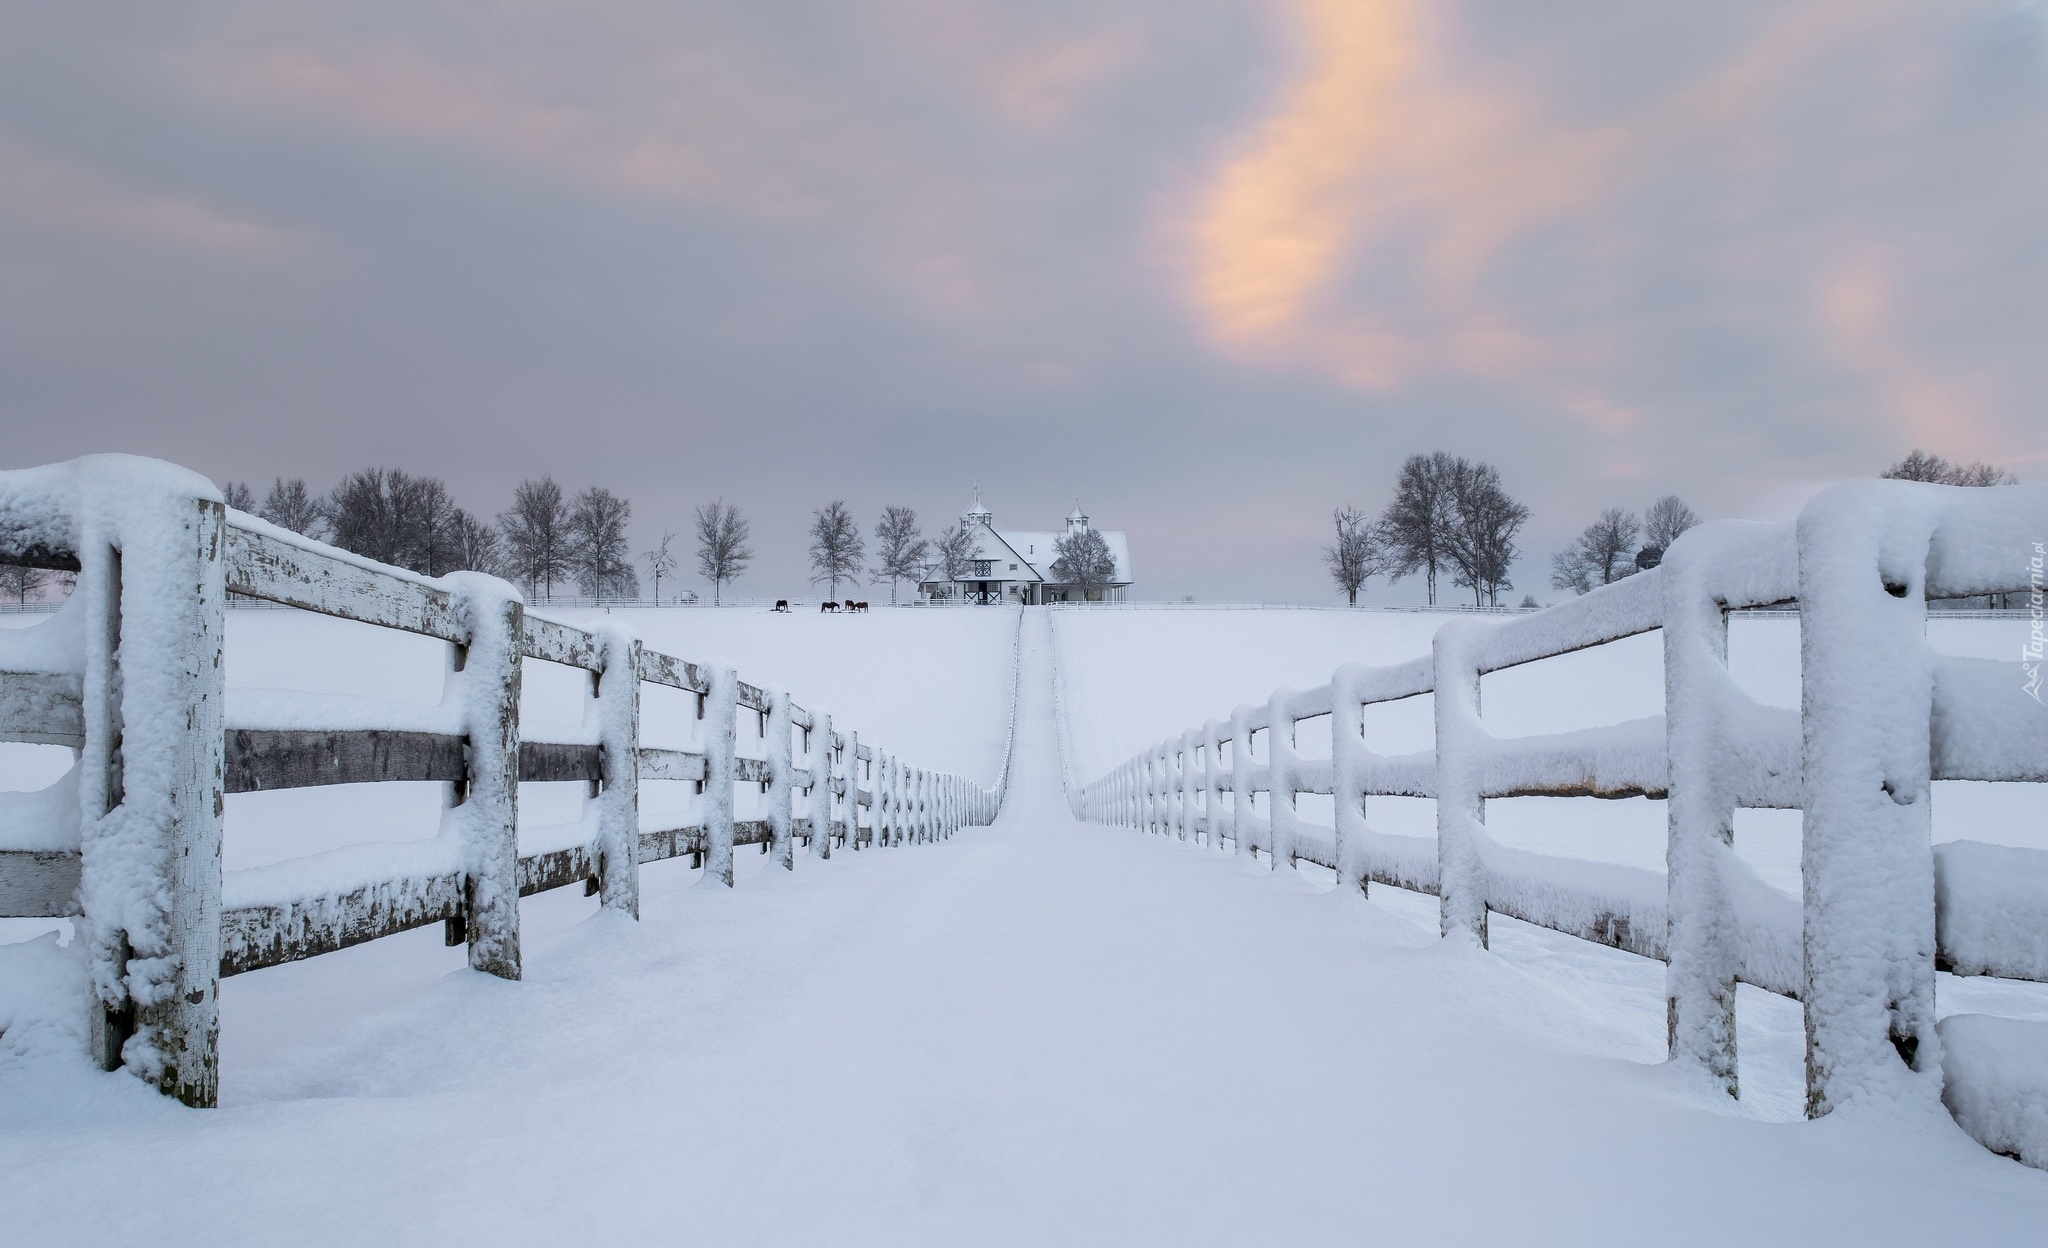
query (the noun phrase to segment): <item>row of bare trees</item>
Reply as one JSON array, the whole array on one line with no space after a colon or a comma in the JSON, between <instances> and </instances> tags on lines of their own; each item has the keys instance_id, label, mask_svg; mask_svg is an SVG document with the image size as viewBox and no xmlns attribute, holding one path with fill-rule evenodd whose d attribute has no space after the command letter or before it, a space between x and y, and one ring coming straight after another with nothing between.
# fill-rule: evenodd
<instances>
[{"instance_id":1,"label":"row of bare trees","mask_svg":"<svg viewBox=\"0 0 2048 1248\"><path fill-rule=\"evenodd\" d=\"M1330 574L1352 605L1370 578L1383 575L1391 581L1418 571L1425 577L1430 605L1436 605L1439 573L1446 573L1454 584L1474 589L1474 603L1497 603L1500 591L1512 588L1507 571L1517 553L1513 540L1530 513L1502 490L1498 473L1489 465L1440 452L1408 457L1397 476L1394 499L1376 519L1347 504L1334 513L1336 541L1323 551ZM1670 544L1702 518L1675 494L1653 502L1640 517L1624 508L1607 508L1552 560L1550 586L1580 594L1659 564ZM1961 463L1916 449L1881 473L1881 477L1966 486L1997 486L2018 480L2008 469L1981 462Z\"/></svg>"},{"instance_id":2,"label":"row of bare trees","mask_svg":"<svg viewBox=\"0 0 2048 1248\"><path fill-rule=\"evenodd\" d=\"M590 596L633 597L640 591L626 534L632 505L614 492L596 485L571 496L550 476L519 482L510 505L491 523L457 505L442 479L378 466L350 474L323 497L310 492L303 479L276 479L260 504L247 483L229 482L222 488L228 505L280 526L371 558L432 576L470 569L507 577L547 600L568 583Z\"/></svg>"},{"instance_id":3,"label":"row of bare trees","mask_svg":"<svg viewBox=\"0 0 2048 1248\"><path fill-rule=\"evenodd\" d=\"M1353 606L1361 589L1374 576L1386 575L1390 582L1418 572L1424 576L1429 604L1436 605L1440 579L1472 590L1474 605L1497 604L1501 592L1513 587L1508 573L1518 552L1514 539L1530 515L1528 508L1508 495L1494 466L1439 452L1408 457L1397 475L1394 498L1376 520L1348 505L1334 512L1336 541L1323 552L1331 575Z\"/></svg>"}]
</instances>

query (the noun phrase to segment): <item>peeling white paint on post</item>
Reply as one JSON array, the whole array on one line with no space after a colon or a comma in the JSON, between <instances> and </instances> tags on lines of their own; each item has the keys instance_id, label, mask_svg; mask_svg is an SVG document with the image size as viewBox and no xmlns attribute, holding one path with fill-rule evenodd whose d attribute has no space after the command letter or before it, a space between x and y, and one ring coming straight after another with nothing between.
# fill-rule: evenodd
<instances>
[{"instance_id":1,"label":"peeling white paint on post","mask_svg":"<svg viewBox=\"0 0 2048 1248\"><path fill-rule=\"evenodd\" d=\"M810 856L820 859L830 859L833 837L833 784L832 767L834 735L830 713L813 709L812 713L811 746L807 761L812 783L807 795L807 810L811 829Z\"/></svg>"},{"instance_id":2,"label":"peeling white paint on post","mask_svg":"<svg viewBox=\"0 0 2048 1248\"><path fill-rule=\"evenodd\" d=\"M465 861L465 933L470 967L512 980L521 978L517 826L519 759L520 640L524 606L504 582L481 574L460 573L449 578L468 633L460 682L467 718L469 762L465 799L458 809Z\"/></svg>"},{"instance_id":3,"label":"peeling white paint on post","mask_svg":"<svg viewBox=\"0 0 2048 1248\"><path fill-rule=\"evenodd\" d=\"M641 642L620 629L599 629L602 669L596 676L600 743L602 751L603 778L597 806L601 906L606 909L639 918L639 825L638 802Z\"/></svg>"},{"instance_id":4,"label":"peeling white paint on post","mask_svg":"<svg viewBox=\"0 0 2048 1248\"><path fill-rule=\"evenodd\" d=\"M80 585L88 610L81 796L80 917L99 1006L93 1013L95 1049L107 1069L120 1065L190 1106L217 1104L223 763L224 510L202 478L174 479L154 466L109 455L81 463ZM160 714L163 707L180 708L182 717Z\"/></svg>"},{"instance_id":5,"label":"peeling white paint on post","mask_svg":"<svg viewBox=\"0 0 2048 1248\"><path fill-rule=\"evenodd\" d=\"M734 798L738 681L733 668L722 663L705 664L709 686L705 704L705 737L702 744L706 760L703 818L706 841L705 880L716 880L729 887L734 884Z\"/></svg>"},{"instance_id":6,"label":"peeling white paint on post","mask_svg":"<svg viewBox=\"0 0 2048 1248\"><path fill-rule=\"evenodd\" d=\"M767 699L765 755L769 775L766 796L771 834L771 853L781 867L793 870L794 861L793 840L793 726L788 691L778 686L769 686L764 691Z\"/></svg>"}]
</instances>

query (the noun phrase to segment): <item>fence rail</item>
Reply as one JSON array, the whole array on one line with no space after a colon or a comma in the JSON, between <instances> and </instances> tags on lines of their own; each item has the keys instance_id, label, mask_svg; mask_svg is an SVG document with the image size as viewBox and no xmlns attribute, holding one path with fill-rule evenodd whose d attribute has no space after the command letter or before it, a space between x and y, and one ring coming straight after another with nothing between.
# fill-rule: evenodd
<instances>
[{"instance_id":1,"label":"fence rail","mask_svg":"<svg viewBox=\"0 0 2048 1248\"><path fill-rule=\"evenodd\" d=\"M469 573L429 579L337 550L222 507L211 484L167 463L100 455L67 464L0 474L0 561L78 572L78 590L45 622L0 632L0 740L71 746L79 760L67 778L41 793L0 795L0 917L75 917L92 966L94 1055L110 1070L124 1065L190 1105L217 1099L218 979L441 922L476 970L520 977L519 897L580 883L608 909L638 917L640 864L685 856L730 886L735 846L756 845L793 870L798 844L822 859L834 849L931 841L994 819L1007 788L1008 758L996 786L912 765L776 688L742 682L730 668L655 652L610 623L588 629L531 612L502 581ZM372 707L298 694L266 699L246 716L223 690L224 612L229 594L439 639L449 644L448 694L441 707ZM356 845L253 870L221 871L224 796L317 785L430 781L449 786L450 830L425 842ZM590 739L554 742L521 737L519 699L523 660L562 664L590 675ZM518 829L519 784L567 781L587 785L591 817L564 829ZM696 696L696 742L644 743L640 731L640 686L658 684ZM638 794L642 780L693 784L696 815L668 826L643 827ZM754 714L761 755L739 754L741 711ZM736 818L735 786L759 790L760 818Z\"/></svg>"},{"instance_id":2,"label":"fence rail","mask_svg":"<svg viewBox=\"0 0 2048 1248\"><path fill-rule=\"evenodd\" d=\"M1286 690L1156 744L1092 783L1069 788L1080 817L1331 868L1346 888L1381 883L1439 895L1442 931L1484 943L1489 911L1668 962L1669 1050L1736 1096L1735 985L1742 982L1802 1000L1808 1039L1808 1105L1814 1115L1901 1079L1946 1080L1952 1108L2043 1094L1967 1085L2001 1078L1995 1063L1973 1064L1968 1022L1945 1058L1933 1007L1937 969L2048 982L2048 852L1964 842L1931 846L1932 780L2048 781L2048 718L2019 663L1937 656L1925 638L1929 599L2029 593L2038 648L2048 487L1962 489L1889 481L1845 484L1819 496L1794 524L1714 523L1685 534L1659 567L1542 611L1449 619L1435 634L1430 657L1388 667L1347 664L1316 690ZM1664 637L1665 715L1550 736L1502 739L1487 733L1480 712L1481 676L1660 629ZM1663 873L1518 851L1485 835L1486 801L1526 795L1666 798L1669 869ZM1727 667L1728 616L1790 608L1801 618L1802 711L1763 706L1737 686ZM1797 809L1805 816L1801 898L1771 888L1732 852L1733 811L1739 807ZM1427 695L1433 700L1434 749L1402 757L1379 756L1365 747L1364 707ZM1366 818L1371 796L1434 798L1436 838L1381 833ZM1985 1143L2048 1166L2048 1134L2014 1146L2009 1129L1957 1112ZM1331 757L1311 760L1296 752L1297 725L1330 716ZM1333 826L1306 824L1295 801L1303 793L1333 796ZM2048 1023L2034 1039L2048 1052Z\"/></svg>"}]
</instances>

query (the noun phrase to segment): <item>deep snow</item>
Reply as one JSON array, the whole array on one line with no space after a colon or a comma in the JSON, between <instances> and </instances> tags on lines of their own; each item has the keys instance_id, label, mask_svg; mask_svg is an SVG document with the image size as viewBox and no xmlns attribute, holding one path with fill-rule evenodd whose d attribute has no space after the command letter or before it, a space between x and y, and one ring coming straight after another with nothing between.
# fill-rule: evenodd
<instances>
[{"instance_id":1,"label":"deep snow","mask_svg":"<svg viewBox=\"0 0 2048 1248\"><path fill-rule=\"evenodd\" d=\"M1703 1098L1663 1069L1661 966L1499 920L1490 954L1437 943L1433 900L1380 888L1367 900L1333 894L1313 872L1274 874L1179 842L1071 822L1059 787L1045 614L1029 613L1012 799L1000 822L937 845L836 856L785 875L742 853L739 888L703 890L678 862L648 867L642 923L601 916L571 889L526 901L526 980L515 985L467 972L433 930L227 981L221 1110L191 1112L51 1046L0 1036L0 1173L8 1176L4 1240L27 1245L145 1238L152 1242L378 1242L1011 1243L1660 1242L2032 1242L2048 1213L2048 1176L1985 1153L1940 1115L1889 1120L1867 1111L1811 1123L1762 1121L1796 1084L1797 1008L1744 990L1746 1108ZM1088 637L1061 618L1066 701L1080 750L1157 716L1133 746L1286 684L1318 684L1338 658L1380 659L1358 616L1326 626L1345 651L1320 666L1298 636L1238 649L1167 633ZM987 697L985 663L1008 651L1007 613L876 613L867 667L892 679L835 691L835 715L890 724L899 754L1000 739L1008 697ZM806 672L736 650L761 627L730 611L726 658L806 699ZM1244 653L1285 654L1301 673L1253 670ZM920 629L980 627L987 636L950 647ZM991 774L986 750L975 760L930 762Z\"/></svg>"}]
</instances>

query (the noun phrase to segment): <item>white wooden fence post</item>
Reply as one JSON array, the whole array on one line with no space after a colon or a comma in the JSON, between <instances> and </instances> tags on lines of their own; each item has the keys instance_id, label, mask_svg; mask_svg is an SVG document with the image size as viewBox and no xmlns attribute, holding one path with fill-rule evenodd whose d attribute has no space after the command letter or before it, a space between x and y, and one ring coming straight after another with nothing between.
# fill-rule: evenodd
<instances>
[{"instance_id":1,"label":"white wooden fence post","mask_svg":"<svg viewBox=\"0 0 2048 1248\"><path fill-rule=\"evenodd\" d=\"M1205 827L1208 847L1213 851L1221 849L1225 821L1222 814L1221 787L1223 771L1221 760L1221 739L1227 730L1220 720L1210 719L1205 726L1204 757L1204 789Z\"/></svg>"},{"instance_id":2,"label":"white wooden fence post","mask_svg":"<svg viewBox=\"0 0 2048 1248\"><path fill-rule=\"evenodd\" d=\"M1486 880L1480 845L1484 818L1482 736L1479 674L1471 650L1477 634L1474 621L1455 619L1442 624L1433 638L1435 743L1436 747L1438 851L1440 883L1440 929L1443 935L1463 934L1485 947L1487 940Z\"/></svg>"},{"instance_id":3,"label":"white wooden fence post","mask_svg":"<svg viewBox=\"0 0 2048 1248\"><path fill-rule=\"evenodd\" d=\"M1802 849L1808 1113L1816 1117L1861 1094L1900 1089L1908 1070L1941 1071L1935 1012L1935 896L1931 844L1931 716L1934 659L1925 639L1930 509L1899 506L1903 493L1943 488L1874 481L1837 486L1809 502L1798 520L1805 812ZM1883 656L1884 668L1872 670L1873 656Z\"/></svg>"},{"instance_id":4,"label":"white wooden fence post","mask_svg":"<svg viewBox=\"0 0 2048 1248\"><path fill-rule=\"evenodd\" d=\"M782 867L793 870L793 803L795 787L793 781L792 717L788 692L779 686L764 689L768 705L765 730L766 736L764 751L768 774L766 797L771 834L771 853Z\"/></svg>"},{"instance_id":5,"label":"white wooden fence post","mask_svg":"<svg viewBox=\"0 0 2048 1248\"><path fill-rule=\"evenodd\" d=\"M734 882L734 800L738 683L734 669L723 664L706 664L710 689L706 696L705 739L702 744L706 762L703 820L706 843L705 879L715 879L730 887Z\"/></svg>"},{"instance_id":6,"label":"white wooden fence post","mask_svg":"<svg viewBox=\"0 0 2048 1248\"><path fill-rule=\"evenodd\" d=\"M845 805L844 838L843 847L856 853L859 849L859 805L860 769L858 733L849 728L844 735L842 754L844 771L843 794Z\"/></svg>"},{"instance_id":7,"label":"white wooden fence post","mask_svg":"<svg viewBox=\"0 0 2048 1248\"><path fill-rule=\"evenodd\" d=\"M1186 841L1198 835L1197 796L1201 788L1197 763L1200 740L1198 733L1191 729L1183 732L1180 741L1180 818L1178 831L1179 839Z\"/></svg>"},{"instance_id":8,"label":"white wooden fence post","mask_svg":"<svg viewBox=\"0 0 2048 1248\"><path fill-rule=\"evenodd\" d=\"M638 784L641 641L615 629L599 632L603 668L596 678L603 776L597 811L601 905L606 909L639 917L638 855L639 851Z\"/></svg>"},{"instance_id":9,"label":"white wooden fence post","mask_svg":"<svg viewBox=\"0 0 2048 1248\"><path fill-rule=\"evenodd\" d=\"M811 747L807 754L807 763L811 778L807 807L811 830L810 855L820 859L830 859L833 836L832 763L834 734L830 713L813 709L811 713L812 725L810 732Z\"/></svg>"},{"instance_id":10,"label":"white wooden fence post","mask_svg":"<svg viewBox=\"0 0 2048 1248\"><path fill-rule=\"evenodd\" d=\"M1232 786L1232 813L1231 824L1234 852L1239 855L1256 852L1252 844L1252 836L1256 817L1251 794L1252 758L1250 744L1251 707L1239 704L1233 711L1231 720Z\"/></svg>"},{"instance_id":11,"label":"white wooden fence post","mask_svg":"<svg viewBox=\"0 0 2048 1248\"><path fill-rule=\"evenodd\" d=\"M1707 592L1705 552L1697 545L1675 544L1662 562L1666 745L1669 774L1667 809L1667 912L1670 917L1666 984L1668 1053L1673 1060L1691 1062L1732 1096L1738 1094L1736 1011L1737 923L1724 894L1722 864L1731 851L1735 802L1718 757L1724 746L1716 695L1728 681L1727 610Z\"/></svg>"},{"instance_id":12,"label":"white wooden fence post","mask_svg":"<svg viewBox=\"0 0 2048 1248\"><path fill-rule=\"evenodd\" d=\"M1268 702L1269 756L1268 768L1271 851L1273 869L1292 868L1295 864L1294 850L1300 820L1295 806L1298 783L1298 756L1296 749L1293 711L1294 691L1279 688L1271 694Z\"/></svg>"},{"instance_id":13,"label":"white wooden fence post","mask_svg":"<svg viewBox=\"0 0 2048 1248\"><path fill-rule=\"evenodd\" d=\"M80 762L80 927L98 1007L90 1015L94 1054L108 1070L122 1066L190 1106L217 1104L223 735L224 509L197 476L168 489L154 464L136 472L112 457L85 470L77 556L89 615L83 695L85 741Z\"/></svg>"},{"instance_id":14,"label":"white wooden fence post","mask_svg":"<svg viewBox=\"0 0 2048 1248\"><path fill-rule=\"evenodd\" d=\"M1361 664L1343 664L1332 675L1331 758L1334 852L1340 889L1366 890L1366 803L1364 774L1368 756L1363 737L1363 680L1367 669Z\"/></svg>"},{"instance_id":15,"label":"white wooden fence post","mask_svg":"<svg viewBox=\"0 0 2048 1248\"><path fill-rule=\"evenodd\" d=\"M458 599L467 618L468 639L463 656L462 687L467 719L469 764L461 825L466 862L464 931L471 968L516 981L521 975L517 821L519 775L522 603L493 578L463 576L458 581Z\"/></svg>"}]
</instances>

